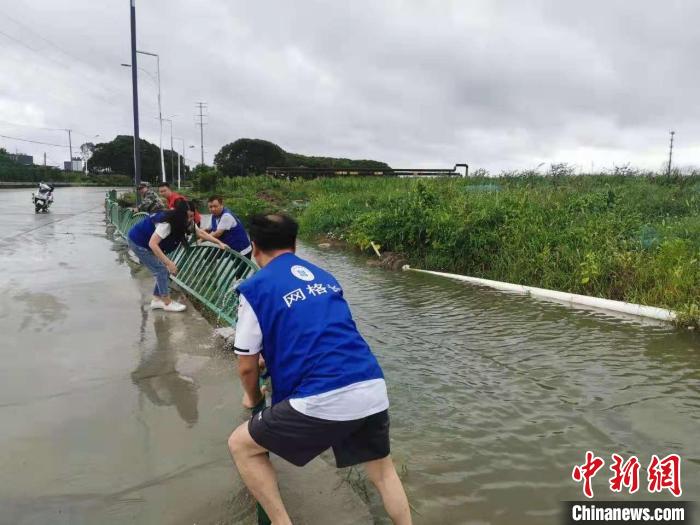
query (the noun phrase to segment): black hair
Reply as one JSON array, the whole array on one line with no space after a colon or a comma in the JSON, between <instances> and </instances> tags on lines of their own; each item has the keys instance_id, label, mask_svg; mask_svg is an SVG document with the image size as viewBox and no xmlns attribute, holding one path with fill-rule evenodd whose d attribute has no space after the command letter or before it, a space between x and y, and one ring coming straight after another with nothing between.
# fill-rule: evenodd
<instances>
[{"instance_id":1,"label":"black hair","mask_svg":"<svg viewBox=\"0 0 700 525\"><path fill-rule=\"evenodd\" d=\"M170 235L180 243L186 242L186 235L189 224L189 219L188 212L190 209L190 205L185 199L178 199L174 204L174 208L165 212L165 217L163 221L168 223L171 227Z\"/></svg>"},{"instance_id":2,"label":"black hair","mask_svg":"<svg viewBox=\"0 0 700 525\"><path fill-rule=\"evenodd\" d=\"M299 226L295 220L286 214L280 213L271 213L269 214L256 214L250 217L248 230L251 241L255 242L256 246L263 251L269 251L283 249L294 249Z\"/></svg>"},{"instance_id":3,"label":"black hair","mask_svg":"<svg viewBox=\"0 0 700 525\"><path fill-rule=\"evenodd\" d=\"M159 183L158 187L164 187L171 188L170 184L169 183L164 181L164 182Z\"/></svg>"},{"instance_id":4,"label":"black hair","mask_svg":"<svg viewBox=\"0 0 700 525\"><path fill-rule=\"evenodd\" d=\"M209 197L207 202L210 203L216 200L217 201L222 204L223 204L224 201L222 196L220 195L213 195Z\"/></svg>"}]
</instances>

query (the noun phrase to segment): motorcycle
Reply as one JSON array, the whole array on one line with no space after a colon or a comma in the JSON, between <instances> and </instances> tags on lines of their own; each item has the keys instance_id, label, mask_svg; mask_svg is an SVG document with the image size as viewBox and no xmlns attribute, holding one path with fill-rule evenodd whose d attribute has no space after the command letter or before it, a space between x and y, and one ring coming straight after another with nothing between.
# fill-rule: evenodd
<instances>
[{"instance_id":1,"label":"motorcycle","mask_svg":"<svg viewBox=\"0 0 700 525\"><path fill-rule=\"evenodd\" d=\"M32 201L35 207L35 213L47 212L54 199L53 196L53 186L42 183L39 183L38 193L32 193Z\"/></svg>"}]
</instances>

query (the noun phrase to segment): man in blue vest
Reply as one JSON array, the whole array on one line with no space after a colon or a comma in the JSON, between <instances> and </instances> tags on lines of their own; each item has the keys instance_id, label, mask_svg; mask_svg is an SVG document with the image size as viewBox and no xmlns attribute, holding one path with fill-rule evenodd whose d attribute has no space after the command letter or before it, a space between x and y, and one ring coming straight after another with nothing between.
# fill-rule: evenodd
<instances>
[{"instance_id":1,"label":"man in blue vest","mask_svg":"<svg viewBox=\"0 0 700 525\"><path fill-rule=\"evenodd\" d=\"M250 258L252 250L249 238L240 220L232 211L225 207L221 196L215 195L208 198L208 207L211 214L211 226L206 231L226 244L232 249L249 258Z\"/></svg>"},{"instance_id":2,"label":"man in blue vest","mask_svg":"<svg viewBox=\"0 0 700 525\"><path fill-rule=\"evenodd\" d=\"M255 215L249 225L253 255L261 270L238 286L239 306L234 348L238 358L239 375L244 389L243 405L251 409L263 400L259 385L259 355L263 356L272 381L272 406L265 409L234 430L227 443L242 479L275 525L285 525L291 522L281 498L274 469L267 455L269 451L298 466L303 466L328 448L332 448L339 468L362 464L369 478L380 492L385 507L394 524L411 524L410 510L405 493L390 456L389 435L388 396L382 371L375 357L357 329L339 283L330 273L295 255L297 223L285 214Z\"/></svg>"}]
</instances>

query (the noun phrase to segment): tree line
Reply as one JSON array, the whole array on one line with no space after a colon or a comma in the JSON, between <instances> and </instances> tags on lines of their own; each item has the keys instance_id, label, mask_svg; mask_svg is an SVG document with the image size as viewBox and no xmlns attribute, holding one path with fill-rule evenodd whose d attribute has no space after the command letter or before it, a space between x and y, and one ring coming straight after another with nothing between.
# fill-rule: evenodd
<instances>
[{"instance_id":1,"label":"tree line","mask_svg":"<svg viewBox=\"0 0 700 525\"><path fill-rule=\"evenodd\" d=\"M134 145L133 136L127 135L118 135L113 141L95 144L88 162L88 171L94 174L116 173L128 175L133 178L134 172ZM158 146L140 138L142 180L155 183L161 179L161 173L160 150ZM177 176L178 162L181 162L181 178L186 179L190 169L182 161L182 156L172 150L163 149L166 178L170 181L173 173Z\"/></svg>"},{"instance_id":2,"label":"tree line","mask_svg":"<svg viewBox=\"0 0 700 525\"><path fill-rule=\"evenodd\" d=\"M372 160L354 160L343 158L309 156L287 152L276 144L265 140L257 139L241 138L232 143L223 146L214 159L214 165L220 174L228 177L245 176L261 174L269 167L343 168L370 169L390 169L386 163Z\"/></svg>"},{"instance_id":3,"label":"tree line","mask_svg":"<svg viewBox=\"0 0 700 525\"><path fill-rule=\"evenodd\" d=\"M269 141L258 139L241 138L222 147L215 156L213 167L198 166L192 173L182 160L182 156L168 149L163 149L166 179L171 181L171 174L177 174L177 163L182 161L181 172L182 179L187 181L191 174L212 178L225 177L240 177L263 174L268 167L348 168L384 170L390 168L386 163L373 160L355 160L344 158L309 156L288 152L276 144ZM88 172L94 176L113 174L125 175L132 178L134 173L133 150L133 137L129 135L118 135L111 141L97 144L87 143L81 146L84 158L88 158ZM156 184L161 179L160 147L140 138L142 180ZM7 155L0 156L0 175L18 172L39 172L40 166L22 167L11 161Z\"/></svg>"},{"instance_id":4,"label":"tree line","mask_svg":"<svg viewBox=\"0 0 700 525\"><path fill-rule=\"evenodd\" d=\"M386 163L372 160L353 160L345 158L310 156L287 152L279 146L269 141L258 139L241 138L222 147L214 158L214 167L219 177L237 177L264 174L267 167L319 167L385 169L390 168ZM95 145L87 167L91 173L119 173L133 176L133 137L128 135L119 135L112 141ZM141 147L142 179L154 183L160 180L160 154L158 146L140 138ZM177 172L177 161L183 158L176 152L164 150L165 167L168 180L174 163L174 171ZM186 174L190 175L190 168L185 166ZM198 172L207 171L200 168Z\"/></svg>"}]
</instances>

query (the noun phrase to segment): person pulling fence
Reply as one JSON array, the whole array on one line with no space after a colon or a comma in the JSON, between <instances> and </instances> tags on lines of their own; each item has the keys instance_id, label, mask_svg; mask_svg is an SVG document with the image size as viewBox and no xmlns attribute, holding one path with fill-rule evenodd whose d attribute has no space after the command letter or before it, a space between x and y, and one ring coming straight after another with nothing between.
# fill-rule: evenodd
<instances>
[{"instance_id":1,"label":"person pulling fence","mask_svg":"<svg viewBox=\"0 0 700 525\"><path fill-rule=\"evenodd\" d=\"M191 211L189 203L184 200L178 200L173 210L161 211L144 218L130 229L127 236L128 245L144 266L148 268L154 276L156 281L152 300L150 304L151 309L162 309L169 312L179 312L186 309L185 305L170 298L169 287L169 274L177 274L178 270L177 266L167 255L175 250L179 245L187 242L187 235L190 228L194 227L194 232L198 238L212 242L222 249L227 249L226 245L191 223L195 214Z\"/></svg>"},{"instance_id":2,"label":"person pulling fence","mask_svg":"<svg viewBox=\"0 0 700 525\"><path fill-rule=\"evenodd\" d=\"M168 182L161 182L158 187L158 193L165 201L168 209L173 209L177 201L182 199L189 200L182 195L173 190ZM200 226L201 222L201 215L195 206L193 219L195 225Z\"/></svg>"},{"instance_id":3,"label":"person pulling fence","mask_svg":"<svg viewBox=\"0 0 700 525\"><path fill-rule=\"evenodd\" d=\"M211 226L206 231L216 238L220 239L231 248L250 260L252 249L249 237L240 219L229 209L224 206L224 202L221 196L215 195L208 198L208 207L211 214Z\"/></svg>"},{"instance_id":4,"label":"person pulling fence","mask_svg":"<svg viewBox=\"0 0 700 525\"><path fill-rule=\"evenodd\" d=\"M243 405L248 408L256 407L263 399L259 384L260 369L259 354L263 356L272 381L272 406L264 409L234 430L228 441L229 448L241 478L275 525L287 525L291 522L280 495L276 474L267 453L272 452L297 466L303 466L327 449L332 447L338 468L362 464L368 477L379 491L388 514L396 525L411 525L411 515L407 498L390 456L388 397L383 372L369 346L358 331L340 285L332 274L295 255L298 224L285 214L255 215L249 223L254 259L262 269L237 286L240 300L233 351L238 355L238 371L244 391Z\"/></svg>"}]
</instances>

